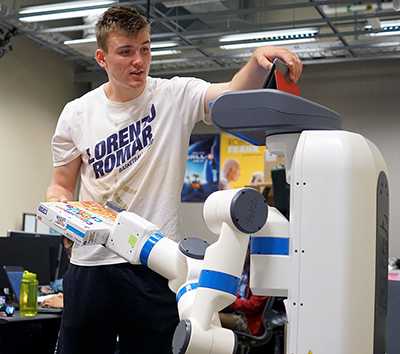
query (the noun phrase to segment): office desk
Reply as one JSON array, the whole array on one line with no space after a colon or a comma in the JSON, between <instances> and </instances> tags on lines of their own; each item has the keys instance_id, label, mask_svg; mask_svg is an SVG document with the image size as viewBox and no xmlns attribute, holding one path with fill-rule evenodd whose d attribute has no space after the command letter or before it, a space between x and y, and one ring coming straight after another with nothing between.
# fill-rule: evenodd
<instances>
[{"instance_id":1,"label":"office desk","mask_svg":"<svg viewBox=\"0 0 400 354\"><path fill-rule=\"evenodd\" d=\"M33 317L25 317L20 315L19 311L15 311L14 317L0 317L0 354L14 354L19 353L40 354L53 354L55 349L56 344L61 321L61 314L45 313L37 315Z\"/></svg>"}]
</instances>

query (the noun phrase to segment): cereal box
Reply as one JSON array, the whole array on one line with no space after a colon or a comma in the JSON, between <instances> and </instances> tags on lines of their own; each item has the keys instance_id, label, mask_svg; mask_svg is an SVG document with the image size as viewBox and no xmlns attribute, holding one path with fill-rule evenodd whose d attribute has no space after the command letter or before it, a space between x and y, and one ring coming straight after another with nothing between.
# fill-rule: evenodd
<instances>
[{"instance_id":1,"label":"cereal box","mask_svg":"<svg viewBox=\"0 0 400 354\"><path fill-rule=\"evenodd\" d=\"M98 244L103 244L106 242L117 214L93 201L81 202L76 201L67 203L57 202L43 202L39 204L36 218L79 245Z\"/></svg>"}]
</instances>

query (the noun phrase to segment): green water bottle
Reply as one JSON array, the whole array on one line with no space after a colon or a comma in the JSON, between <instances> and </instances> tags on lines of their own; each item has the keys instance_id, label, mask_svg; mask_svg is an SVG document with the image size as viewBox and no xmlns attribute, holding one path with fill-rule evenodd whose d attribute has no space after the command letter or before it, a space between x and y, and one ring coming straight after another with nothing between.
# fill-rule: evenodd
<instances>
[{"instance_id":1,"label":"green water bottle","mask_svg":"<svg viewBox=\"0 0 400 354\"><path fill-rule=\"evenodd\" d=\"M34 316L37 314L38 300L38 282L36 274L30 272L25 270L23 274L23 277L21 281L20 304L20 314L24 316Z\"/></svg>"}]
</instances>

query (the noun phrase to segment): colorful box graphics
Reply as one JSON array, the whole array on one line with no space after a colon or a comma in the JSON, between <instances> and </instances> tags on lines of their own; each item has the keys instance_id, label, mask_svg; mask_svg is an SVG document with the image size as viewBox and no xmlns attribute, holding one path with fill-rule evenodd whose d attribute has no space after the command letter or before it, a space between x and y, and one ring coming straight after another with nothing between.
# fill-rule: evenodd
<instances>
[{"instance_id":1,"label":"colorful box graphics","mask_svg":"<svg viewBox=\"0 0 400 354\"><path fill-rule=\"evenodd\" d=\"M66 203L58 202L44 202L40 203L37 213L37 219L49 226L79 245L96 244L104 244L106 241L116 218L116 213L113 212L95 202L88 201L84 202L75 201Z\"/></svg>"}]
</instances>

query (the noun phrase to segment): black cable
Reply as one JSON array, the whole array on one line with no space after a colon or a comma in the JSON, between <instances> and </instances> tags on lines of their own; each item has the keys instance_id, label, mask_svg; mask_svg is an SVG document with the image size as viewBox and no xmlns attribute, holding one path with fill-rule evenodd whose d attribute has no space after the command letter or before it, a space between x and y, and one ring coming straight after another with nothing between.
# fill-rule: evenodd
<instances>
[{"instance_id":1,"label":"black cable","mask_svg":"<svg viewBox=\"0 0 400 354\"><path fill-rule=\"evenodd\" d=\"M150 4L151 0L147 0L147 10L146 8L147 16L147 21L150 22Z\"/></svg>"}]
</instances>

